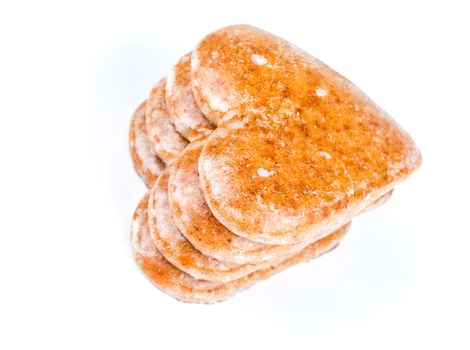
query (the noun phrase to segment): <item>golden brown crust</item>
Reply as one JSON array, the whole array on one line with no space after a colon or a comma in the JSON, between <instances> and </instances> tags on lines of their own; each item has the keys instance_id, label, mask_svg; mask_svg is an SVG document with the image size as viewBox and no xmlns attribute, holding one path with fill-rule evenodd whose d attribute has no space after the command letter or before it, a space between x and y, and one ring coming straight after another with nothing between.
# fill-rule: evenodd
<instances>
[{"instance_id":1,"label":"golden brown crust","mask_svg":"<svg viewBox=\"0 0 470 350\"><path fill-rule=\"evenodd\" d=\"M236 293L247 289L256 283L299 263L318 257L336 247L349 228L348 224L321 240L310 245L296 255L277 265L261 270L256 271L242 278L222 284L196 279L178 269L167 261L159 251L152 238L148 226L148 217L147 204L149 196L145 195L139 204L134 214L131 232L132 247L135 260L148 278L161 290L171 296L181 301L196 303L212 303L224 300Z\"/></svg>"},{"instance_id":2,"label":"golden brown crust","mask_svg":"<svg viewBox=\"0 0 470 350\"><path fill-rule=\"evenodd\" d=\"M421 159L419 151L410 136L353 84L324 64L280 38L250 26L232 26L213 33L204 38L193 52L192 61L193 89L196 101L208 118L220 126L209 137L199 160L199 172L205 199L216 218L233 232L250 240L273 244L291 244L319 237L346 222L411 174L419 166Z\"/></svg>"},{"instance_id":3,"label":"golden brown crust","mask_svg":"<svg viewBox=\"0 0 470 350\"><path fill-rule=\"evenodd\" d=\"M146 117L146 125L149 137L153 145L153 148L156 154L167 164L171 163L186 146L188 143L176 130L167 111L165 99L165 90L166 80L165 78L156 83L151 91L147 102Z\"/></svg>"},{"instance_id":4,"label":"golden brown crust","mask_svg":"<svg viewBox=\"0 0 470 350\"><path fill-rule=\"evenodd\" d=\"M167 109L177 131L187 139L191 141L200 136L208 133L212 131L214 127L201 112L194 99L192 91L191 76L191 66L190 62L191 56L191 52L182 57L172 69L167 79L165 96Z\"/></svg>"},{"instance_id":5,"label":"golden brown crust","mask_svg":"<svg viewBox=\"0 0 470 350\"><path fill-rule=\"evenodd\" d=\"M143 179L147 187L151 187L164 168L164 163L153 152L151 143L148 137L145 122L146 101L143 101L136 110L131 120L129 131L129 148L134 167L139 176Z\"/></svg>"}]
</instances>

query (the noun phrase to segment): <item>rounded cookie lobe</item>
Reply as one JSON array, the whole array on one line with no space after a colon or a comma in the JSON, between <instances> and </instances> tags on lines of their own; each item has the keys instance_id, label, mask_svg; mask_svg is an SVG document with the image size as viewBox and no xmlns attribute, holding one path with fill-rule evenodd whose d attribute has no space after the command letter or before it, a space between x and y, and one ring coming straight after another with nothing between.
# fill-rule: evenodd
<instances>
[{"instance_id":1,"label":"rounded cookie lobe","mask_svg":"<svg viewBox=\"0 0 470 350\"><path fill-rule=\"evenodd\" d=\"M147 277L161 290L171 296L183 302L200 303L212 303L224 300L236 293L247 289L256 283L286 269L291 266L317 257L331 250L338 245L340 240L347 232L349 225L344 226L323 239L310 245L294 256L277 265L265 269L259 270L239 279L222 284L196 279L177 268L166 260L157 247L151 235L148 223L148 205L149 195L147 194L142 199L135 211L131 228L132 251L136 262Z\"/></svg>"},{"instance_id":2,"label":"rounded cookie lobe","mask_svg":"<svg viewBox=\"0 0 470 350\"><path fill-rule=\"evenodd\" d=\"M319 239L336 227L341 226L345 221L344 210L354 189L347 171L342 162L337 158L326 156L321 143L314 138L303 138L304 132L309 132L309 126L302 124L292 125L285 130L263 127L255 119L250 121L232 121L221 125L210 135L199 158L198 168L201 187L206 201L213 215L225 226L236 234L251 240L268 244L293 244L312 241ZM304 233L313 222L317 225L315 232ZM329 226L323 226L323 219L329 216L333 218Z\"/></svg>"},{"instance_id":3,"label":"rounded cookie lobe","mask_svg":"<svg viewBox=\"0 0 470 350\"><path fill-rule=\"evenodd\" d=\"M129 148L134 167L139 175L144 181L147 187L151 187L165 167L163 163L158 156L155 155L152 149L152 145L148 136L145 123L146 100L139 105L132 118L129 130Z\"/></svg>"},{"instance_id":4,"label":"rounded cookie lobe","mask_svg":"<svg viewBox=\"0 0 470 350\"><path fill-rule=\"evenodd\" d=\"M282 39L253 27L241 25L221 29L205 37L198 45L192 54L192 80L195 99L203 113L219 127L209 138L201 155L199 170L203 190L207 203L216 217L233 232L252 240L275 244L295 243L329 231L343 222L349 220L416 170L421 162L420 153L410 136L392 119L352 83L321 62Z\"/></svg>"},{"instance_id":5,"label":"rounded cookie lobe","mask_svg":"<svg viewBox=\"0 0 470 350\"><path fill-rule=\"evenodd\" d=\"M191 141L200 136L208 133L212 131L214 127L202 113L195 101L192 93L191 74L191 52L182 57L170 72L167 79L165 96L168 111L177 131L187 139Z\"/></svg>"},{"instance_id":6,"label":"rounded cookie lobe","mask_svg":"<svg viewBox=\"0 0 470 350\"><path fill-rule=\"evenodd\" d=\"M205 202L204 195L200 187L198 168L198 161L205 139L200 139L193 142L182 152L180 156L172 165L168 186L169 199L174 218L181 232L194 247L206 255L222 261L242 264L249 263L258 263L263 261L275 259L300 250L308 244L304 242L300 245L268 245L248 240L231 232L216 219Z\"/></svg>"},{"instance_id":7,"label":"rounded cookie lobe","mask_svg":"<svg viewBox=\"0 0 470 350\"><path fill-rule=\"evenodd\" d=\"M167 111L165 99L165 91L166 79L161 79L152 89L147 101L146 118L146 125L149 137L153 145L153 148L156 154L167 164L171 163L186 146L189 143L176 130Z\"/></svg>"}]
</instances>

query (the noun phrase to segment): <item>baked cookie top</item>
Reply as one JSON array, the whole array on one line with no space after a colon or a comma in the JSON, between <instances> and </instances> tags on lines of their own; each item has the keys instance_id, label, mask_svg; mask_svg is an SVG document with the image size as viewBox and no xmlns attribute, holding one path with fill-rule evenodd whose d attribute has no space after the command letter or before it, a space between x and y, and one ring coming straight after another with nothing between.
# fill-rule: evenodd
<instances>
[{"instance_id":1,"label":"baked cookie top","mask_svg":"<svg viewBox=\"0 0 470 350\"><path fill-rule=\"evenodd\" d=\"M250 26L238 25L221 29L205 37L197 46L192 55L192 80L195 99L202 111L218 128L210 135L199 159L199 176L206 201L215 217L233 232L248 239L268 244L292 244L321 236L349 220L416 170L421 162L420 152L411 138L396 122L351 82L315 58L279 37Z\"/></svg>"}]
</instances>

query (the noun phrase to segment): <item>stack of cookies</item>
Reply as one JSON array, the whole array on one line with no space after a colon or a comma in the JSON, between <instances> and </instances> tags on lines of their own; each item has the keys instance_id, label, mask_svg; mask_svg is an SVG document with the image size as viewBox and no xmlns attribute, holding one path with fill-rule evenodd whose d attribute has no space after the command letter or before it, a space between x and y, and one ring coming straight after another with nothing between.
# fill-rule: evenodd
<instances>
[{"instance_id":1,"label":"stack of cookies","mask_svg":"<svg viewBox=\"0 0 470 350\"><path fill-rule=\"evenodd\" d=\"M163 291L181 301L204 303L220 301L292 265L315 258L337 246L349 227L353 217L382 204L390 197L395 186L413 173L421 162L420 152L409 135L352 83L318 60L279 37L247 25L235 25L209 34L192 51L181 58L166 78L157 82L146 101L139 106L133 116L129 133L130 150L136 171L149 188L136 209L132 225L133 254L144 273Z\"/></svg>"}]
</instances>

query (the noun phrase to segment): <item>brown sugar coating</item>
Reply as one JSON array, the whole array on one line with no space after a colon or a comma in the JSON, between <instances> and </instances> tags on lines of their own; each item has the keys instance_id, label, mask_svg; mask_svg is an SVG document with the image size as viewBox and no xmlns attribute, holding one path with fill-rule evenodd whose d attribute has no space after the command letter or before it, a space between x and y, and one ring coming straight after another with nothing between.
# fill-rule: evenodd
<instances>
[{"instance_id":1,"label":"brown sugar coating","mask_svg":"<svg viewBox=\"0 0 470 350\"><path fill-rule=\"evenodd\" d=\"M146 119L146 125L149 137L153 145L155 153L167 164L171 163L186 146L188 143L176 130L167 111L165 99L165 91L166 79L162 79L153 87L147 100Z\"/></svg>"},{"instance_id":2,"label":"brown sugar coating","mask_svg":"<svg viewBox=\"0 0 470 350\"><path fill-rule=\"evenodd\" d=\"M129 148L134 167L139 175L144 181L147 187L151 187L164 168L164 164L159 157L154 154L152 149L152 145L148 137L145 122L146 101L142 102L134 113L130 124L129 133Z\"/></svg>"},{"instance_id":3,"label":"brown sugar coating","mask_svg":"<svg viewBox=\"0 0 470 350\"><path fill-rule=\"evenodd\" d=\"M242 264L249 263L256 263L277 258L300 250L308 244L308 242L297 245L268 245L248 240L231 232L214 217L206 203L199 184L198 161L204 143L204 139L195 140L183 151L178 159L171 165L168 189L170 204L174 218L181 232L194 247L206 255L222 261Z\"/></svg>"},{"instance_id":4,"label":"brown sugar coating","mask_svg":"<svg viewBox=\"0 0 470 350\"><path fill-rule=\"evenodd\" d=\"M262 270L256 271L244 277L223 284L196 279L183 272L167 261L160 252L151 236L148 224L148 215L147 204L149 196L145 195L139 204L134 214L131 231L132 248L134 257L139 266L146 276L160 289L169 295L183 302L202 303L212 303L224 300L236 293L247 289L256 283L265 279L292 266L317 257L331 250L338 245L340 240L347 232L349 225L345 226L321 240L310 245L296 255L281 263Z\"/></svg>"},{"instance_id":5,"label":"brown sugar coating","mask_svg":"<svg viewBox=\"0 0 470 350\"><path fill-rule=\"evenodd\" d=\"M202 113L195 101L192 93L191 74L191 52L182 57L170 72L167 79L166 88L166 104L168 111L177 131L187 139L191 141L200 136L208 133L212 131L214 127Z\"/></svg>"},{"instance_id":6,"label":"brown sugar coating","mask_svg":"<svg viewBox=\"0 0 470 350\"><path fill-rule=\"evenodd\" d=\"M239 278L259 269L270 265L283 259L284 257L277 257L271 261L267 261L259 264L243 264L245 265L226 263L209 257L203 254L191 245L189 241L182 235L177 226L170 208L168 194L168 171L164 170L151 190L148 210L149 212L149 226L159 251L175 266L196 278L216 282L225 282Z\"/></svg>"},{"instance_id":7,"label":"brown sugar coating","mask_svg":"<svg viewBox=\"0 0 470 350\"><path fill-rule=\"evenodd\" d=\"M199 160L199 172L202 189L207 203L216 218L233 232L248 239L268 244L293 244L319 237L348 221L415 171L422 160L419 151L410 136L353 84L321 62L282 39L253 27L240 25L222 29L204 37L192 54L192 76L195 99L206 116L219 126L209 137Z\"/></svg>"}]
</instances>

